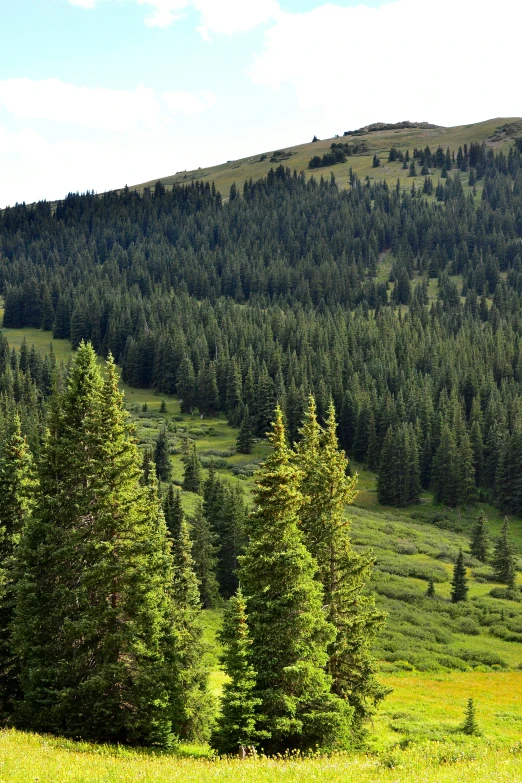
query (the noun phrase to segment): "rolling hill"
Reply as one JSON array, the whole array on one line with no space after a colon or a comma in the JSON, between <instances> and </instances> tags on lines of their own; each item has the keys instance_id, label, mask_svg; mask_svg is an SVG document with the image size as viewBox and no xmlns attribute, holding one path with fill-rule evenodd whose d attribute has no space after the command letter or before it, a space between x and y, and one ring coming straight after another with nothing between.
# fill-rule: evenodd
<instances>
[{"instance_id":1,"label":"rolling hill","mask_svg":"<svg viewBox=\"0 0 522 783\"><path fill-rule=\"evenodd\" d=\"M398 177L411 185L407 170L403 170L398 162L390 165L386 163L389 150L393 146L403 150L429 145L433 150L439 146L457 151L459 146L473 142L483 142L496 149L509 146L515 138L522 137L522 118L495 118L478 123L452 127L437 126L426 123L412 123L412 127L389 129L362 129L354 135L343 136L344 131L334 137L263 152L210 167L178 172L161 178L161 182L166 186L188 183L193 181L214 182L216 187L223 195L227 195L233 182L240 189L248 179L256 180L267 175L268 171L281 163L309 176L329 175L332 169L340 187L348 186L350 167L361 178L370 177L378 180L385 179L395 183ZM330 168L314 170L308 168L309 160L316 155L321 156L330 150L331 144L340 142L364 142L367 147L366 153L350 157L347 161ZM141 192L148 187L153 188L157 179L130 187ZM381 156L381 167L376 170L372 166L374 154Z\"/></svg>"}]
</instances>

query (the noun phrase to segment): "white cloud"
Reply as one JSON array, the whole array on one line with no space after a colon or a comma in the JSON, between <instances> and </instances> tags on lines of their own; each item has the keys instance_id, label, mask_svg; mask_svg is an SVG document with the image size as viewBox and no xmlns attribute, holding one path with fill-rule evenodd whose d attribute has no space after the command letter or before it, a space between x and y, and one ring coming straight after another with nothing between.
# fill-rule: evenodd
<instances>
[{"instance_id":1,"label":"white cloud","mask_svg":"<svg viewBox=\"0 0 522 783\"><path fill-rule=\"evenodd\" d=\"M183 91L174 91L172 92L164 93L162 97L165 103L172 114L179 112L186 116L203 113L216 104L216 98L213 94L203 91L198 94L195 94Z\"/></svg>"},{"instance_id":2,"label":"white cloud","mask_svg":"<svg viewBox=\"0 0 522 783\"><path fill-rule=\"evenodd\" d=\"M0 126L0 156L2 160L2 177L0 181L0 208L5 206L24 201L30 202L46 198L62 198L70 191L96 189L100 191L125 184L134 173L141 175L149 165L159 170L159 161L154 159L156 151L153 145L150 154L138 156L136 150L123 143L99 143L72 139L50 141L34 130L10 131ZM137 169L135 161L140 161Z\"/></svg>"},{"instance_id":3,"label":"white cloud","mask_svg":"<svg viewBox=\"0 0 522 783\"><path fill-rule=\"evenodd\" d=\"M170 92L159 95L151 88L139 87L132 91L102 88L80 87L56 79L38 80L20 78L0 81L0 102L16 120L43 120L88 128L98 128L117 132L142 130L151 131L159 127L163 121L176 114L190 115L208 110L216 103L216 97L205 92L194 94L182 91Z\"/></svg>"},{"instance_id":4,"label":"white cloud","mask_svg":"<svg viewBox=\"0 0 522 783\"><path fill-rule=\"evenodd\" d=\"M77 6L82 8L91 9L95 7L97 0L69 0L69 1L72 5Z\"/></svg>"},{"instance_id":5,"label":"white cloud","mask_svg":"<svg viewBox=\"0 0 522 783\"><path fill-rule=\"evenodd\" d=\"M138 5L142 5L149 6L152 11L151 15L145 18L145 24L150 27L157 27L164 28L169 26L183 16L183 11L191 4L189 0L137 0Z\"/></svg>"},{"instance_id":6,"label":"white cloud","mask_svg":"<svg viewBox=\"0 0 522 783\"><path fill-rule=\"evenodd\" d=\"M139 86L135 91L115 90L103 88L79 87L57 79L35 80L27 78L16 78L0 81L0 103L17 119L34 119L116 131L136 128L140 126L152 127L158 122L161 112L161 108L154 90Z\"/></svg>"},{"instance_id":7,"label":"white cloud","mask_svg":"<svg viewBox=\"0 0 522 783\"><path fill-rule=\"evenodd\" d=\"M279 3L275 0L193 0L194 7L201 13L201 25L197 28L204 38L208 39L212 33L231 35L237 33L250 31L256 27L278 17L280 13Z\"/></svg>"},{"instance_id":8,"label":"white cloud","mask_svg":"<svg viewBox=\"0 0 522 783\"><path fill-rule=\"evenodd\" d=\"M285 85L293 86L301 109L321 109L322 121L346 123L346 127L330 127L330 133L362 125L372 121L425 120L448 125L500 116L514 116L522 113L522 106L516 84L516 75L519 71L519 27L514 21L519 11L518 0L497 0L494 7L485 0L438 0L434 3L411 0L397 0L379 8L324 5L303 14L280 13L273 26L266 31L264 49L255 59L250 74L255 82L277 89Z\"/></svg>"},{"instance_id":9,"label":"white cloud","mask_svg":"<svg viewBox=\"0 0 522 783\"><path fill-rule=\"evenodd\" d=\"M145 24L149 27L165 28L182 18L185 12L191 10L198 11L200 18L200 24L197 29L204 38L208 40L212 34L220 34L231 35L241 32L246 32L277 17L280 11L279 3L275 0L134 0L138 5L147 6L150 10L150 15L145 17ZM94 8L98 0L68 0L74 5L86 8Z\"/></svg>"},{"instance_id":10,"label":"white cloud","mask_svg":"<svg viewBox=\"0 0 522 783\"><path fill-rule=\"evenodd\" d=\"M179 169L196 167L201 161L201 139L185 140L180 133L174 135L172 130L167 134L155 136L153 143L144 144L142 139L127 136L98 140L71 138L50 140L41 133L27 129L12 131L0 125L0 158L2 162L2 175L0 179L0 208L24 201L28 203L43 199L49 200L62 198L69 192L92 190L99 192L147 181L174 173ZM213 158L216 153L209 144L209 155Z\"/></svg>"}]
</instances>

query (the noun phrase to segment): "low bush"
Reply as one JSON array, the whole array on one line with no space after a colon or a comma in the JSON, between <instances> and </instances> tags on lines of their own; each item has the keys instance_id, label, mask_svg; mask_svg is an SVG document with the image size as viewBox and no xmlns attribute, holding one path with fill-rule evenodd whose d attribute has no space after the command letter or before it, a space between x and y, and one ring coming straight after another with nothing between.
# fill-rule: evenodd
<instances>
[{"instance_id":1,"label":"low bush","mask_svg":"<svg viewBox=\"0 0 522 783\"><path fill-rule=\"evenodd\" d=\"M228 466L227 460L223 458L209 457L201 456L200 461L204 468L214 467L216 470L219 469L227 468Z\"/></svg>"},{"instance_id":2,"label":"low bush","mask_svg":"<svg viewBox=\"0 0 522 783\"><path fill-rule=\"evenodd\" d=\"M227 458L235 455L236 452L233 450L227 450L209 449L201 451L201 456Z\"/></svg>"},{"instance_id":3,"label":"low bush","mask_svg":"<svg viewBox=\"0 0 522 783\"><path fill-rule=\"evenodd\" d=\"M256 471L259 470L259 463L240 463L232 466L232 473L239 477L249 477L253 476Z\"/></svg>"},{"instance_id":4,"label":"low bush","mask_svg":"<svg viewBox=\"0 0 522 783\"><path fill-rule=\"evenodd\" d=\"M480 627L473 619L469 618L465 618L457 622L457 628L458 632L468 635L476 636L481 634Z\"/></svg>"}]
</instances>

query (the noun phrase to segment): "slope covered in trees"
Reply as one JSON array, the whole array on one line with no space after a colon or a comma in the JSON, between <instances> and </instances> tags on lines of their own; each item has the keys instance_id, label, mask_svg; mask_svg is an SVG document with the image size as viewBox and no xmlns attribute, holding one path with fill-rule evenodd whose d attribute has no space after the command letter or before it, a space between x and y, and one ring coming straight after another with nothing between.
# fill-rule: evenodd
<instances>
[{"instance_id":1,"label":"slope covered in trees","mask_svg":"<svg viewBox=\"0 0 522 783\"><path fill-rule=\"evenodd\" d=\"M520 452L522 360L520 307L522 288L522 173L520 153L511 148L508 155L472 144L429 161L447 172L434 200L415 189L390 188L385 182L362 182L352 173L350 190L339 190L334 180L308 180L280 166L260 182L247 182L241 195L234 187L226 204L211 186L199 184L167 190L159 183L153 192L70 196L53 211L48 203L5 210L0 217L0 284L5 296L4 326L53 327L55 337L68 337L74 346L88 338L100 354L113 353L128 383L180 396L183 411L198 410L205 416L225 412L231 424L239 427L248 405L248 427L259 437L266 432L277 400L282 404L291 441L296 439L309 391L315 394L320 419L325 416L330 396L340 416L339 439L349 456L381 472L379 491L384 502L401 505L417 500L420 489L432 488L441 503L472 505L480 495L515 513L522 513L522 502L516 478ZM461 169L467 159L482 195L474 196ZM429 300L430 280L437 281L437 300ZM382 274L384 256L390 273Z\"/></svg>"}]
</instances>

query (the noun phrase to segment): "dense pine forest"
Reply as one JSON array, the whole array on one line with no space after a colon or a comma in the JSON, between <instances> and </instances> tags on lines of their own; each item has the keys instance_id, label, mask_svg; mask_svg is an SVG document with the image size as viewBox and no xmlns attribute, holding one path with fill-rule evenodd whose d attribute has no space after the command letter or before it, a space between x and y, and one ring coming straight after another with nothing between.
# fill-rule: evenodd
<instances>
[{"instance_id":1,"label":"dense pine forest","mask_svg":"<svg viewBox=\"0 0 522 783\"><path fill-rule=\"evenodd\" d=\"M56 338L69 338L75 347L85 338L104 356L111 352L129 384L179 396L183 410L209 415L225 412L230 423L260 438L268 431L276 402L281 404L290 441L296 440L309 392L315 393L320 421L325 418L330 398L338 411L340 443L350 457L379 472L379 495L382 503L401 506L417 501L422 489L432 488L438 501L448 506L467 505L486 499L511 512L522 513L522 495L515 480L522 455L520 385L522 381L521 308L522 276L522 174L520 150L496 153L482 143L451 151L422 149L402 154L405 166L416 163L430 172L423 189L390 188L385 182L351 179L351 189L339 190L334 178L308 179L280 166L261 181L246 183L241 194L233 186L226 200L207 183L165 189L159 181L153 192L70 195L53 210L48 203L6 209L0 216L0 284L5 296L4 326L52 329ZM437 300L429 301L430 280L437 280Z\"/></svg>"}]
</instances>

